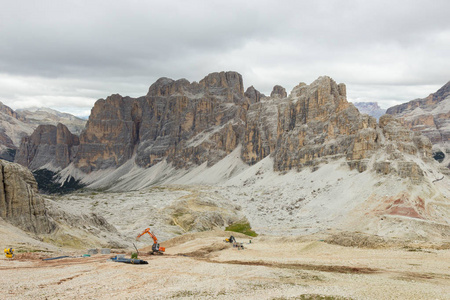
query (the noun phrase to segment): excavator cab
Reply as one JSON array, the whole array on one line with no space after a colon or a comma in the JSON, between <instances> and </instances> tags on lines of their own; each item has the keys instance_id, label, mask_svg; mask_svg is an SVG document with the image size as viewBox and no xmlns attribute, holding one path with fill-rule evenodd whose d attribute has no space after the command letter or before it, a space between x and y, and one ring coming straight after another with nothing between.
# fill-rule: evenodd
<instances>
[{"instance_id":1,"label":"excavator cab","mask_svg":"<svg viewBox=\"0 0 450 300\"><path fill-rule=\"evenodd\" d=\"M163 254L164 251L165 253L165 249L164 247L160 247L159 243L154 243L152 246L152 254Z\"/></svg>"}]
</instances>

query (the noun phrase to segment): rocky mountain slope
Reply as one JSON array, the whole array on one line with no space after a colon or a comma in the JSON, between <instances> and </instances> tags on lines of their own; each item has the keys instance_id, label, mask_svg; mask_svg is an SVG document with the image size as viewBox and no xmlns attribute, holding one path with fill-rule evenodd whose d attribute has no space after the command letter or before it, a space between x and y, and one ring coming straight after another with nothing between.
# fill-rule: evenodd
<instances>
[{"instance_id":1,"label":"rocky mountain slope","mask_svg":"<svg viewBox=\"0 0 450 300\"><path fill-rule=\"evenodd\" d=\"M52 125L56 126L60 123L64 124L68 128L70 132L74 134L79 135L84 128L87 121L73 115L67 113L63 113L49 108L39 107L31 107L33 108L20 109L16 110L16 113L26 120L27 123L32 124L36 127L40 125Z\"/></svg>"},{"instance_id":2,"label":"rocky mountain slope","mask_svg":"<svg viewBox=\"0 0 450 300\"><path fill-rule=\"evenodd\" d=\"M54 125L55 128L60 123L64 124L68 127L69 131L76 134L80 134L86 123L86 121L69 114L59 112L55 110L44 108L34 108L14 111L14 110L0 102L0 158L10 161L14 161L15 155L21 144L22 138L30 136L39 125Z\"/></svg>"},{"instance_id":3,"label":"rocky mountain slope","mask_svg":"<svg viewBox=\"0 0 450 300\"><path fill-rule=\"evenodd\" d=\"M428 137L433 144L433 148L436 158L440 160L445 167L450 167L450 159L447 154L450 153L450 81L436 92L423 99L418 99L399 105L389 108L387 113L401 120L402 124L414 131L419 132Z\"/></svg>"},{"instance_id":4,"label":"rocky mountain slope","mask_svg":"<svg viewBox=\"0 0 450 300\"><path fill-rule=\"evenodd\" d=\"M19 148L22 138L29 135L34 131L34 127L27 123L26 123L25 119L9 107L0 102L0 158L12 161L14 160L16 150Z\"/></svg>"},{"instance_id":5,"label":"rocky mountain slope","mask_svg":"<svg viewBox=\"0 0 450 300\"><path fill-rule=\"evenodd\" d=\"M90 211L73 210L46 198L39 194L36 182L31 172L26 168L18 164L5 161L0 159L0 224L2 235L1 242L8 241L9 246L19 247L23 250L27 244L31 247L39 247L39 249L52 248L52 245L76 247L88 247L89 245L113 247L124 247L123 240L115 227L110 224L102 217Z\"/></svg>"},{"instance_id":6,"label":"rocky mountain slope","mask_svg":"<svg viewBox=\"0 0 450 300\"><path fill-rule=\"evenodd\" d=\"M354 102L355 107L361 112L361 113L370 115L370 116L374 117L378 120L380 117L386 113L386 109L382 109L378 104L377 102Z\"/></svg>"}]
</instances>

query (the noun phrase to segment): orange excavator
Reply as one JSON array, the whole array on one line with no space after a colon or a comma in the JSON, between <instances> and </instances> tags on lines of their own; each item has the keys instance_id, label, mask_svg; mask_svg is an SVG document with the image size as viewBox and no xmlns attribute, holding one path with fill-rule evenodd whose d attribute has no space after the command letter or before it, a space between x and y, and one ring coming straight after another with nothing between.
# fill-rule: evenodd
<instances>
[{"instance_id":1,"label":"orange excavator","mask_svg":"<svg viewBox=\"0 0 450 300\"><path fill-rule=\"evenodd\" d=\"M165 251L165 247L160 247L157 238L150 230L150 228L146 228L141 234L139 234L136 238L137 241L139 238L147 233L150 235L154 242L152 246L152 250L151 254L163 254Z\"/></svg>"}]
</instances>

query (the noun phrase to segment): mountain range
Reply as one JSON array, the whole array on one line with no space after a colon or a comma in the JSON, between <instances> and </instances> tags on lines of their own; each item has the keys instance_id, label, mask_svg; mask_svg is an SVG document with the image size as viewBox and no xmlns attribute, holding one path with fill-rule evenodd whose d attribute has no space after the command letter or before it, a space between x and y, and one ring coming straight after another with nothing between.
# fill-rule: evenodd
<instances>
[{"instance_id":1,"label":"mountain range","mask_svg":"<svg viewBox=\"0 0 450 300\"><path fill-rule=\"evenodd\" d=\"M385 140L391 141L390 146L395 145L391 152L398 152L398 156L405 154L431 157L431 145L427 139L402 128L395 119L386 117L377 123L376 119L360 113L346 98L346 88L344 84L338 84L328 77L321 77L309 85L302 83L295 87L288 96L284 88L275 85L270 97L261 97L259 92L250 86L245 92L241 75L235 72L211 73L200 81L191 83L184 79L175 81L167 78L161 78L150 87L146 96L135 98L112 95L95 103L85 129L79 137L70 133L65 126L39 126L31 136L23 140L15 161L32 169L47 168L59 171L69 166L86 174L112 168L116 169L131 160L139 167L146 169L164 161L177 169L187 168L205 163L210 167L241 146L240 157L245 164L252 165L269 156L274 157L274 171L284 171L317 165L334 159L345 158L349 165L362 171L374 167L375 162L369 160L376 152L387 147Z\"/></svg>"},{"instance_id":2,"label":"mountain range","mask_svg":"<svg viewBox=\"0 0 450 300\"><path fill-rule=\"evenodd\" d=\"M14 161L15 155L21 144L22 138L30 136L39 125L49 124L56 125L59 123L65 124L69 129L76 134L80 134L87 121L66 113L62 113L52 109L46 108L38 108L20 109L15 111L6 105L0 102L0 158L10 161Z\"/></svg>"},{"instance_id":3,"label":"mountain range","mask_svg":"<svg viewBox=\"0 0 450 300\"><path fill-rule=\"evenodd\" d=\"M115 94L96 102L84 129L78 137L64 125L39 125L32 134L23 138L14 161L32 170L45 169L58 173L60 183L74 177L90 189L109 192L146 191L155 186L197 186L192 201L182 197L177 201L151 200L158 213L147 213L141 221L145 223L149 214L157 220L163 236L169 237L181 228L184 232L232 222L227 212L234 211L243 216L262 233L274 234L281 231L294 234L323 231L334 228L393 237L430 238L447 239L449 230L449 179L433 156L432 142L419 131L412 131L399 119L390 114L375 118L360 112L347 98L346 86L327 76L320 77L310 84L300 83L288 94L282 86L276 85L269 96L263 95L252 86L245 89L242 76L235 72L210 73L198 82L161 78L151 85L146 95L136 98ZM204 186L211 186L213 191L205 190ZM121 222L112 218L110 222Z\"/></svg>"}]
</instances>

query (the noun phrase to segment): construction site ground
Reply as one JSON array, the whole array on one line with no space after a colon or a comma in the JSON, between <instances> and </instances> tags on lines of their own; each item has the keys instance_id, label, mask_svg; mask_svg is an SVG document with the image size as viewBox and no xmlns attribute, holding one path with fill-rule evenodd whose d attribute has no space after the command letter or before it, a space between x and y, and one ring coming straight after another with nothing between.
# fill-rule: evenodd
<instances>
[{"instance_id":1,"label":"construction site ground","mask_svg":"<svg viewBox=\"0 0 450 300\"><path fill-rule=\"evenodd\" d=\"M0 264L2 299L450 299L450 250L430 247L388 246L375 249L371 248L347 247L327 243L314 237L258 237L253 239L237 234L237 241L243 243L245 250L239 250L223 240L228 233L205 232L178 237L161 244L166 247L165 255L149 255L150 248L140 249L139 258L148 261L148 265L135 265L113 262L107 259L117 254L81 256L82 252L29 252L17 253L13 261L2 257ZM41 258L68 255L72 257L46 261ZM130 257L131 252L127 252L125 257Z\"/></svg>"}]
</instances>

